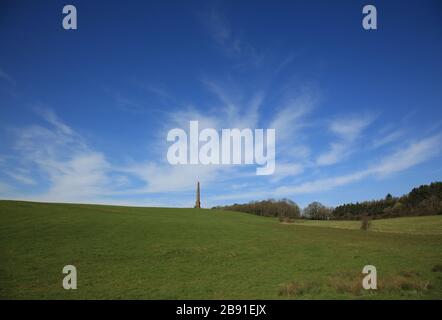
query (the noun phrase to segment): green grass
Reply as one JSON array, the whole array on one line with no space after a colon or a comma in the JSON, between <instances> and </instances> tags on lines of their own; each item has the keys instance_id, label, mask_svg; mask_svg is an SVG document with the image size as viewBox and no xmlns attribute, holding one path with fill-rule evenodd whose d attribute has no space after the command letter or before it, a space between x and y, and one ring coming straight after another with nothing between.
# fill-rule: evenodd
<instances>
[{"instance_id":1,"label":"green grass","mask_svg":"<svg viewBox=\"0 0 442 320\"><path fill-rule=\"evenodd\" d=\"M370 221L370 231L397 233L419 234L426 235L442 235L442 215L437 216L406 217L386 219L378 219ZM361 225L361 221L332 221L310 220L296 220L294 224L306 226L327 227L346 229L354 229L352 230L360 229Z\"/></svg>"},{"instance_id":2,"label":"green grass","mask_svg":"<svg viewBox=\"0 0 442 320\"><path fill-rule=\"evenodd\" d=\"M0 201L0 298L9 299L275 299L442 299L442 271L435 266L442 264L442 239L440 231L441 217L419 217L412 224L427 224L427 219L432 218L439 229L424 235L417 226L409 227L405 233L375 232L329 227L312 227L307 223L296 225L282 225L275 219L231 212L191 209L145 208ZM379 290L372 292L360 290L361 270L367 263L377 266ZM78 273L78 290L62 289L62 267L68 264L76 265ZM396 230L395 223L403 224L403 219L382 220L384 231Z\"/></svg>"}]
</instances>

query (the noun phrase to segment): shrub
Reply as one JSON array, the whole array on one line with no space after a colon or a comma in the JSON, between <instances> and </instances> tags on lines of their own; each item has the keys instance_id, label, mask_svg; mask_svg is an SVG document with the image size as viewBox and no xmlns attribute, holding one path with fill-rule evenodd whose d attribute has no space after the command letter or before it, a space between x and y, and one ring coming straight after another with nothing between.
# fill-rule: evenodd
<instances>
[{"instance_id":1,"label":"shrub","mask_svg":"<svg viewBox=\"0 0 442 320\"><path fill-rule=\"evenodd\" d=\"M437 265L433 266L432 271L435 272L442 272L442 264L435 264Z\"/></svg>"},{"instance_id":2,"label":"shrub","mask_svg":"<svg viewBox=\"0 0 442 320\"><path fill-rule=\"evenodd\" d=\"M367 216L363 216L361 219L361 225L360 229L365 231L369 230L371 223L370 218Z\"/></svg>"}]
</instances>

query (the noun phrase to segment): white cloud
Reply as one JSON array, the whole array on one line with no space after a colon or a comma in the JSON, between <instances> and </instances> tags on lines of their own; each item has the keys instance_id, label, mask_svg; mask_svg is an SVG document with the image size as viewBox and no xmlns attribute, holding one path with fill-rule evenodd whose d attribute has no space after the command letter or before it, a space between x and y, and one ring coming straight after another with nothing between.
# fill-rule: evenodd
<instances>
[{"instance_id":1,"label":"white cloud","mask_svg":"<svg viewBox=\"0 0 442 320\"><path fill-rule=\"evenodd\" d=\"M7 197L13 190L13 189L10 185L0 181L0 196L3 197Z\"/></svg>"},{"instance_id":2,"label":"white cloud","mask_svg":"<svg viewBox=\"0 0 442 320\"><path fill-rule=\"evenodd\" d=\"M293 141L295 132L305 126L304 118L314 107L315 101L309 92L295 96L290 97L285 100L278 109L280 109L270 123L269 128L273 128L276 130L278 142L280 141L285 143L289 140Z\"/></svg>"},{"instance_id":3,"label":"white cloud","mask_svg":"<svg viewBox=\"0 0 442 320\"><path fill-rule=\"evenodd\" d=\"M304 172L304 166L299 163L278 163L276 166L275 173L271 177L271 181L273 182L277 182L287 177L291 177L299 175Z\"/></svg>"},{"instance_id":4,"label":"white cloud","mask_svg":"<svg viewBox=\"0 0 442 320\"><path fill-rule=\"evenodd\" d=\"M299 185L295 186L283 186L276 189L275 193L281 195L289 195L305 193L313 193L328 190L351 183L355 182L362 179L366 177L371 173L368 169L361 171L344 175L335 177L320 179L303 183Z\"/></svg>"},{"instance_id":5,"label":"white cloud","mask_svg":"<svg viewBox=\"0 0 442 320\"><path fill-rule=\"evenodd\" d=\"M322 166L333 165L347 158L350 154L354 152L356 147L356 142L363 130L367 128L371 124L374 119L372 115L358 115L360 116L349 117L335 120L330 123L329 128L330 131L337 136L338 140L334 142L330 143L329 150L319 155L316 160L317 165Z\"/></svg>"},{"instance_id":6,"label":"white cloud","mask_svg":"<svg viewBox=\"0 0 442 320\"><path fill-rule=\"evenodd\" d=\"M338 119L331 122L330 126L330 130L335 133L342 138L348 140L353 140L358 137L363 130L373 121L373 117L369 115L362 115L358 116L348 118Z\"/></svg>"},{"instance_id":7,"label":"white cloud","mask_svg":"<svg viewBox=\"0 0 442 320\"><path fill-rule=\"evenodd\" d=\"M124 197L119 203L126 201L125 197L136 195L143 195L187 191L193 191L197 179L206 185L214 181L222 181L231 177L227 172L234 173L237 169L232 166L207 166L201 165L173 166L159 159L153 159L148 162L136 162L117 166L109 162L103 153L91 149L79 134L60 120L51 110L38 109L39 114L46 120L47 126L34 125L16 130L17 138L15 149L21 156L23 168L32 167L46 176L49 187L46 191L42 191L38 195L20 194L18 198L42 201L79 202L100 203L107 202L106 197L114 199L118 197ZM188 124L188 120L199 119L202 126L216 127L226 119L205 116L194 110L172 114L170 120L171 125ZM9 171L9 175L23 183L33 184L33 180L22 168L17 167L14 173ZM134 186L134 179L142 182L143 186ZM161 144L167 148L165 137Z\"/></svg>"},{"instance_id":8,"label":"white cloud","mask_svg":"<svg viewBox=\"0 0 442 320\"><path fill-rule=\"evenodd\" d=\"M211 92L218 98L222 105L215 109L215 113L212 117L218 119L217 127L211 127L214 128L257 128L260 113L260 109L264 99L264 93L259 91L257 92L248 99L244 99L236 92L230 88L229 89L214 81L204 80L203 82L207 89ZM206 118L200 114L203 119Z\"/></svg>"},{"instance_id":9,"label":"white cloud","mask_svg":"<svg viewBox=\"0 0 442 320\"><path fill-rule=\"evenodd\" d=\"M30 177L24 174L16 172L10 171L6 173L8 174L8 175L20 183L28 185L36 185L36 182Z\"/></svg>"},{"instance_id":10,"label":"white cloud","mask_svg":"<svg viewBox=\"0 0 442 320\"><path fill-rule=\"evenodd\" d=\"M84 154L75 154L70 160L61 162L53 162L50 170L48 170L52 184L50 188L42 198L51 201L79 201L96 197L112 193L112 185L108 175L109 171L109 165L102 154L93 152L89 152Z\"/></svg>"},{"instance_id":11,"label":"white cloud","mask_svg":"<svg viewBox=\"0 0 442 320\"><path fill-rule=\"evenodd\" d=\"M402 137L403 137L405 133L404 130L400 129L393 131L383 135L383 136L376 139L373 143L373 147L375 148L382 147L382 146L390 144L397 141L398 140Z\"/></svg>"},{"instance_id":12,"label":"white cloud","mask_svg":"<svg viewBox=\"0 0 442 320\"><path fill-rule=\"evenodd\" d=\"M377 174L383 176L397 172L402 171L427 160L441 153L442 149L442 134L437 134L410 144L406 149L399 150L382 160L379 165L378 165L371 170Z\"/></svg>"},{"instance_id":13,"label":"white cloud","mask_svg":"<svg viewBox=\"0 0 442 320\"><path fill-rule=\"evenodd\" d=\"M12 173L14 178L24 183L35 184L33 179L24 173L29 173L29 168L37 169L42 174L46 176L50 185L48 190L39 194L39 199L45 201L86 201L107 192L112 189L107 175L110 167L103 154L93 151L87 146L82 137L71 128L65 124L50 110L38 109L39 114L47 121L48 126L40 126L34 125L16 130L17 138L15 149L21 156L21 161L17 163L15 173L18 169L22 174Z\"/></svg>"},{"instance_id":14,"label":"white cloud","mask_svg":"<svg viewBox=\"0 0 442 320\"><path fill-rule=\"evenodd\" d=\"M321 166L332 165L337 163L342 159L347 156L350 151L350 145L346 143L338 142L340 143L334 142L332 143L331 143L328 151L320 155L317 159L317 164Z\"/></svg>"},{"instance_id":15,"label":"white cloud","mask_svg":"<svg viewBox=\"0 0 442 320\"><path fill-rule=\"evenodd\" d=\"M144 164L137 164L123 168L119 168L120 172L125 172L131 174L145 182L146 186L141 188L129 189L126 193L155 193L170 192L189 191L194 189L196 181L206 184L218 180L224 180L224 178L220 177L220 172L223 171L232 170L232 167L201 165L178 165L160 164L151 162Z\"/></svg>"},{"instance_id":16,"label":"white cloud","mask_svg":"<svg viewBox=\"0 0 442 320\"><path fill-rule=\"evenodd\" d=\"M276 189L275 193L281 196L286 195L291 195L303 193L310 193L319 192L332 189L336 187L343 186L363 179L370 176L384 177L384 176L406 170L411 167L422 163L438 155L442 152L442 134L437 134L409 144L407 147L383 158L378 165L371 166L366 169L344 175L316 180L307 182L294 186L283 186Z\"/></svg>"},{"instance_id":17,"label":"white cloud","mask_svg":"<svg viewBox=\"0 0 442 320\"><path fill-rule=\"evenodd\" d=\"M268 127L275 129L276 135L276 171L272 181L276 182L286 177L298 175L304 170L305 164L310 154L310 149L302 139L301 132L307 125L306 116L314 109L316 101L310 92L305 92L297 96L287 98L282 103L278 113L272 118Z\"/></svg>"}]
</instances>

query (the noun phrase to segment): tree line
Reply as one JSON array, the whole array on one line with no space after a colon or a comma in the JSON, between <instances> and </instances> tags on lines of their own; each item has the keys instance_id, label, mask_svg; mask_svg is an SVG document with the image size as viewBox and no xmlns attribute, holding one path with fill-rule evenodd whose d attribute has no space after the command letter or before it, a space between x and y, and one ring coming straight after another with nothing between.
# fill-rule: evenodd
<instances>
[{"instance_id":1,"label":"tree line","mask_svg":"<svg viewBox=\"0 0 442 320\"><path fill-rule=\"evenodd\" d=\"M312 202L302 210L296 203L288 199L276 200L272 199L261 201L255 201L245 204L235 204L228 206L223 206L213 207L217 209L236 211L250 213L262 216L278 217L282 220L288 220L297 218L301 218L319 220L347 220L369 218L371 219L393 217L424 215L433 215L442 214L442 182L434 182L428 185L421 185L420 187L412 189L409 193L400 197L393 197L390 193L383 199L344 204L334 208L325 206L319 202Z\"/></svg>"},{"instance_id":2,"label":"tree line","mask_svg":"<svg viewBox=\"0 0 442 320\"><path fill-rule=\"evenodd\" d=\"M225 206L219 206L211 208L213 209L217 209L242 212L249 213L261 216L273 217L277 217L281 220L288 220L298 218L300 218L301 214L301 210L298 205L294 202L288 199L274 200L276 199L267 199L269 200L258 201L254 201L244 204L236 204Z\"/></svg>"}]
</instances>

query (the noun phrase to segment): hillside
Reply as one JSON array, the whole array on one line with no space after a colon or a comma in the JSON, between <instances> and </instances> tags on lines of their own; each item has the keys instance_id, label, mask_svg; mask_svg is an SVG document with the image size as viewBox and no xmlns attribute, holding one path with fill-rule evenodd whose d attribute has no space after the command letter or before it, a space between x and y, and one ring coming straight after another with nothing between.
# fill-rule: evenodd
<instances>
[{"instance_id":1,"label":"hillside","mask_svg":"<svg viewBox=\"0 0 442 320\"><path fill-rule=\"evenodd\" d=\"M128 299L304 299L311 298L352 299L381 298L442 299L442 273L436 266L442 264L442 239L440 230L423 235L410 229L406 233L384 232L367 232L349 229L280 224L277 219L217 210L149 208L0 201L0 298L61 299ZM377 266L379 290L371 294L359 289L361 270L366 263ZM69 264L76 265L78 272L78 289L67 291L62 288L62 267ZM417 217L413 224L417 225L427 217ZM391 219L391 224L403 223L401 219Z\"/></svg>"}]
</instances>

